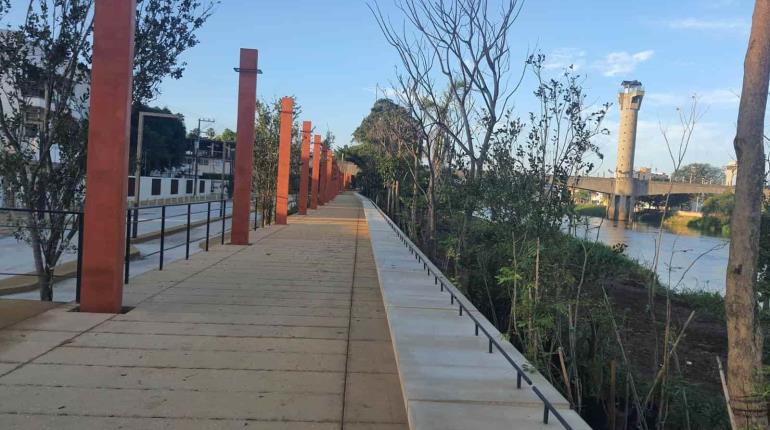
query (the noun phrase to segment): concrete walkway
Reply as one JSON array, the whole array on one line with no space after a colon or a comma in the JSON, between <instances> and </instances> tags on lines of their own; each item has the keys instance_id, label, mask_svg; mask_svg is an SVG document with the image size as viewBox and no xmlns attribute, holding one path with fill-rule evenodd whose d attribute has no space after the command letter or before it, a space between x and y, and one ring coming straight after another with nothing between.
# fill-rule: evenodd
<instances>
[{"instance_id":1,"label":"concrete walkway","mask_svg":"<svg viewBox=\"0 0 770 430\"><path fill-rule=\"evenodd\" d=\"M133 279L124 292L127 305L136 307L124 315L81 314L57 308L0 330L0 429L248 429L271 430L307 429L394 430L407 428L404 404L364 215L359 201L349 193L306 217L290 216L290 225L259 230L252 235L252 246L222 246Z\"/></svg>"}]
</instances>

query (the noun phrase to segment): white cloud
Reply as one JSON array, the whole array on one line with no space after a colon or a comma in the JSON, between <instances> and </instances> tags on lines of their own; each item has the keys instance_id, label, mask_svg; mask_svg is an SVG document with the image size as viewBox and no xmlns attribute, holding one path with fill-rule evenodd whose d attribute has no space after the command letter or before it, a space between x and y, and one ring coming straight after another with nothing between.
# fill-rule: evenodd
<instances>
[{"instance_id":1,"label":"white cloud","mask_svg":"<svg viewBox=\"0 0 770 430\"><path fill-rule=\"evenodd\" d=\"M546 61L544 65L544 69L558 69L560 70L565 69L571 66L576 70L577 70L584 66L586 62L586 51L584 50L572 48L558 48L546 55Z\"/></svg>"},{"instance_id":2,"label":"white cloud","mask_svg":"<svg viewBox=\"0 0 770 430\"><path fill-rule=\"evenodd\" d=\"M634 53L623 51L609 53L606 57L594 65L601 71L604 76L612 77L633 72L640 63L647 61L652 58L654 54L654 50L646 50Z\"/></svg>"},{"instance_id":3,"label":"white cloud","mask_svg":"<svg viewBox=\"0 0 770 430\"><path fill-rule=\"evenodd\" d=\"M740 99L740 90L728 89L712 89L714 90L697 91L690 93L649 92L645 95L645 99L649 104L657 106L666 106L685 107L690 104L693 96L697 97L698 103L703 107L708 107L715 106L724 107L737 106Z\"/></svg>"},{"instance_id":4,"label":"white cloud","mask_svg":"<svg viewBox=\"0 0 770 430\"><path fill-rule=\"evenodd\" d=\"M664 24L671 29L686 30L717 31L748 31L750 27L750 23L743 19L704 19L689 17L686 18L664 21Z\"/></svg>"}]
</instances>

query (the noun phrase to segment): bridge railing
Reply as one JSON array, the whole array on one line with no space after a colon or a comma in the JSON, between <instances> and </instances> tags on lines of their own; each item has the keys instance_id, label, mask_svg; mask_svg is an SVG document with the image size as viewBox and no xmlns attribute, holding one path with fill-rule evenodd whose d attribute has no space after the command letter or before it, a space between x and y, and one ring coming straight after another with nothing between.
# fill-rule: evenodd
<instances>
[{"instance_id":1,"label":"bridge railing","mask_svg":"<svg viewBox=\"0 0 770 430\"><path fill-rule=\"evenodd\" d=\"M449 294L450 304L458 306L458 316L467 315L475 326L475 335L486 337L488 345L488 353L492 354L496 351L500 353L516 372L517 378L516 389L522 389L523 380L543 404L543 414L542 422L548 425L551 414L566 430L573 430L573 428L552 403L533 382L524 369L512 358L503 345L479 320L475 314L458 297L462 295L457 289L436 267L430 260L391 219L380 207L370 200L372 204L379 212L390 227L417 262L422 264L428 276L433 277L434 285L439 286L439 292Z\"/></svg>"}]
</instances>

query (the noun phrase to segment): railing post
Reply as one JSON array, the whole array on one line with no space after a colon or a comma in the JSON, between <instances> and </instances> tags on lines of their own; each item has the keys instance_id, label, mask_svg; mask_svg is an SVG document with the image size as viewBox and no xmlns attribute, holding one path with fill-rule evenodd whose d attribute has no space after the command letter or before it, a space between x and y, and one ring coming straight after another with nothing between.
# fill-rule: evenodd
<instances>
[{"instance_id":1,"label":"railing post","mask_svg":"<svg viewBox=\"0 0 770 430\"><path fill-rule=\"evenodd\" d=\"M81 284L82 274L82 267L83 245L84 212L81 212L78 216L78 243L77 266L76 293L76 302L79 303L80 301Z\"/></svg>"},{"instance_id":2,"label":"railing post","mask_svg":"<svg viewBox=\"0 0 770 430\"><path fill-rule=\"evenodd\" d=\"M166 206L161 206L161 229L160 242L160 246L159 259L160 257L159 266L159 270L163 270L164 262L165 235L165 226Z\"/></svg>"},{"instance_id":3,"label":"railing post","mask_svg":"<svg viewBox=\"0 0 770 430\"><path fill-rule=\"evenodd\" d=\"M220 204L220 205L223 209L223 215L221 218L222 225L221 234L221 244L224 245L225 241L225 231L226 227L225 223L226 221L226 200L223 200Z\"/></svg>"},{"instance_id":4,"label":"railing post","mask_svg":"<svg viewBox=\"0 0 770 430\"><path fill-rule=\"evenodd\" d=\"M544 424L548 424L549 420L549 409L547 405L547 404L544 403L543 422Z\"/></svg>"},{"instance_id":5,"label":"railing post","mask_svg":"<svg viewBox=\"0 0 770 430\"><path fill-rule=\"evenodd\" d=\"M130 248L131 236L132 216L132 212L130 208L127 212L127 217L126 240L124 262L124 284L129 284L130 260Z\"/></svg>"},{"instance_id":6,"label":"railing post","mask_svg":"<svg viewBox=\"0 0 770 430\"><path fill-rule=\"evenodd\" d=\"M186 235L186 239L185 260L189 259L190 240L191 218L191 205L192 204L188 203L187 208L187 216Z\"/></svg>"},{"instance_id":7,"label":"railing post","mask_svg":"<svg viewBox=\"0 0 770 430\"><path fill-rule=\"evenodd\" d=\"M255 232L258 228L258 200L259 199L255 198L254 209L254 230Z\"/></svg>"},{"instance_id":8,"label":"railing post","mask_svg":"<svg viewBox=\"0 0 770 430\"><path fill-rule=\"evenodd\" d=\"M210 229L211 207L211 203L210 200L207 204L207 214L206 229L205 250L207 253L209 250L209 243Z\"/></svg>"},{"instance_id":9,"label":"railing post","mask_svg":"<svg viewBox=\"0 0 770 430\"><path fill-rule=\"evenodd\" d=\"M135 208L133 214L133 225L132 238L137 238L138 234L139 208Z\"/></svg>"}]
</instances>

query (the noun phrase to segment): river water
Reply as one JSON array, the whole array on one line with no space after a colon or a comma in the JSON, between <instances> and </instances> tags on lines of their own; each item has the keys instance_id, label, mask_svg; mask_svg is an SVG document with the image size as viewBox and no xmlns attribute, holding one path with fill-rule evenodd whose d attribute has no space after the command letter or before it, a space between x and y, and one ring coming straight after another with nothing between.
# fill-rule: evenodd
<instances>
[{"instance_id":1,"label":"river water","mask_svg":"<svg viewBox=\"0 0 770 430\"><path fill-rule=\"evenodd\" d=\"M728 259L729 239L704 235L694 230L672 231L664 228L662 236L657 273L662 282L677 289L686 289L701 290L724 293L726 270ZM648 268L652 267L659 231L656 225L635 222L629 225L591 217L586 219L588 227L578 228L577 236L594 240L598 240L611 246L620 243L627 245L625 254Z\"/></svg>"}]
</instances>

